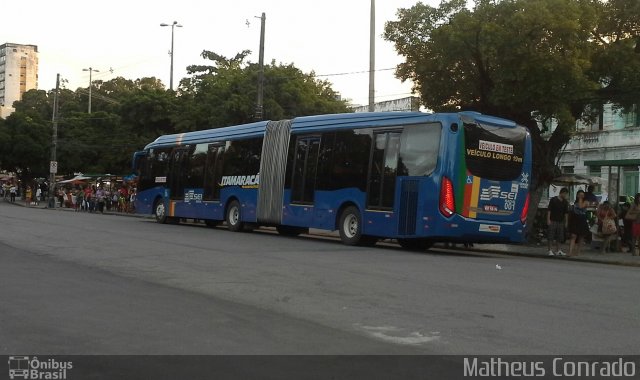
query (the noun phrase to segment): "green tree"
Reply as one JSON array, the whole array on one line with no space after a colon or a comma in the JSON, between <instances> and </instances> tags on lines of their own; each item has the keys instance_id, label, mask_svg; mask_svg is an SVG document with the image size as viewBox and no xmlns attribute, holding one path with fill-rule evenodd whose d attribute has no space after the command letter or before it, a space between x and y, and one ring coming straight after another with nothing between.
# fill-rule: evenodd
<instances>
[{"instance_id":1,"label":"green tree","mask_svg":"<svg viewBox=\"0 0 640 380\"><path fill-rule=\"evenodd\" d=\"M50 122L41 118L36 110L33 109L26 112L15 112L5 119L3 130L0 134L0 144L2 144L2 155L0 159L2 163L3 169L18 173L22 181L26 181L37 177L44 177L48 175L49 165L50 143Z\"/></svg>"},{"instance_id":2,"label":"green tree","mask_svg":"<svg viewBox=\"0 0 640 380\"><path fill-rule=\"evenodd\" d=\"M176 121L178 131L188 131L246 123L254 120L255 108L257 96L258 65L244 61L250 52L245 50L230 58L208 51L202 52L202 57L213 61L211 65L188 66L188 72L192 77L181 81L180 102L181 111ZM337 94L332 89L329 82L318 80L313 73L306 74L291 64L287 65L272 63L264 67L264 86L263 119L276 120L315 114L349 112L345 102L337 99Z\"/></svg>"},{"instance_id":3,"label":"green tree","mask_svg":"<svg viewBox=\"0 0 640 380\"><path fill-rule=\"evenodd\" d=\"M640 55L633 52L639 31L640 14L636 0L476 0L474 9L467 9L465 0L444 0L437 8L419 3L409 9L398 9L398 21L386 22L384 37L395 44L396 49L406 60L397 67L396 75L403 80L411 79L425 106L436 111L473 110L514 120L527 127L531 133L534 147L534 196L531 203L536 206L541 190L557 173L555 158L562 147L568 142L578 120L588 107L608 101L616 103L638 99L637 74ZM539 122L555 118L558 124L552 135L546 140ZM529 213L535 213L537 207L532 207ZM635 81L636 87L628 85Z\"/></svg>"}]
</instances>

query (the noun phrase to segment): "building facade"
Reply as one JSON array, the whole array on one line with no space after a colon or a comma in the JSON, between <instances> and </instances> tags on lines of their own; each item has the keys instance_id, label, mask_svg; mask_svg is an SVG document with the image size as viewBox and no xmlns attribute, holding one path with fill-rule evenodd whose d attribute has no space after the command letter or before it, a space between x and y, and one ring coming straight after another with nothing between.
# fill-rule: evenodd
<instances>
[{"instance_id":1,"label":"building facade","mask_svg":"<svg viewBox=\"0 0 640 380\"><path fill-rule=\"evenodd\" d=\"M38 88L38 51L36 45L25 45L10 43L0 44L0 117L5 118L14 111L13 102L21 100L23 92Z\"/></svg>"},{"instance_id":2,"label":"building facade","mask_svg":"<svg viewBox=\"0 0 640 380\"><path fill-rule=\"evenodd\" d=\"M592 124L578 123L576 132L569 142L559 154L559 165L564 173L583 174L602 178L604 183L595 191L604 194L610 200L614 200L623 195L634 195L640 191L640 116L637 105L631 112L625 112L609 104L604 106L597 121Z\"/></svg>"},{"instance_id":3,"label":"building facade","mask_svg":"<svg viewBox=\"0 0 640 380\"><path fill-rule=\"evenodd\" d=\"M400 111L420 111L420 98L416 97L405 97L405 98L379 102L374 103L374 112ZM352 108L354 112L359 113L369 112L368 106L354 106L350 108Z\"/></svg>"}]
</instances>

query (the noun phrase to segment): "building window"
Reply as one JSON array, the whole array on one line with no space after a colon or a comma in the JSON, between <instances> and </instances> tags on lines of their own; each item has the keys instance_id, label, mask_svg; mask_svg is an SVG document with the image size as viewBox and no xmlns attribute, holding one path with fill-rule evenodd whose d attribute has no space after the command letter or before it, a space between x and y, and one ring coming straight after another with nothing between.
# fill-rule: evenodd
<instances>
[{"instance_id":1,"label":"building window","mask_svg":"<svg viewBox=\"0 0 640 380\"><path fill-rule=\"evenodd\" d=\"M562 166L561 169L562 173L565 174L574 174L574 167L572 166Z\"/></svg>"},{"instance_id":2,"label":"building window","mask_svg":"<svg viewBox=\"0 0 640 380\"><path fill-rule=\"evenodd\" d=\"M594 176L600 177L601 175L601 166L589 166L589 175Z\"/></svg>"}]
</instances>

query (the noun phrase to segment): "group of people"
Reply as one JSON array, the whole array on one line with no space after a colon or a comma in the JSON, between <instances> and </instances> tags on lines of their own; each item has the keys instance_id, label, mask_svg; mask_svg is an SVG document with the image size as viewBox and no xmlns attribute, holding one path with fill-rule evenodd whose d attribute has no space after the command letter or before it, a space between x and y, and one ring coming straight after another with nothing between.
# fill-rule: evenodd
<instances>
[{"instance_id":1,"label":"group of people","mask_svg":"<svg viewBox=\"0 0 640 380\"><path fill-rule=\"evenodd\" d=\"M600 249L601 254L609 251L612 242L617 243L621 232L623 243L627 245L632 255L639 255L640 231L640 193L636 194L633 204L622 208L619 214L607 200L597 205L597 198L593 196L592 188L588 188L588 194L581 190L577 191L574 203L570 206L567 198L570 191L566 188L562 188L558 196L551 198L549 204L547 212L548 238L548 256L579 256L583 241L592 234L587 215L589 209L598 206L595 210L597 230L597 235L603 239ZM566 230L570 234L569 251L566 255L560 248L560 243L564 241ZM622 219L624 228L620 231L619 226L619 219ZM555 252L551 247L555 245Z\"/></svg>"},{"instance_id":2,"label":"group of people","mask_svg":"<svg viewBox=\"0 0 640 380\"><path fill-rule=\"evenodd\" d=\"M57 196L61 207L73 208L76 211L97 212L104 213L105 210L109 211L113 210L119 212L133 212L136 191L134 187L122 186L120 189L112 191L101 186L91 185L93 186L85 185L87 186L70 189L60 188L57 192Z\"/></svg>"},{"instance_id":3,"label":"group of people","mask_svg":"<svg viewBox=\"0 0 640 380\"><path fill-rule=\"evenodd\" d=\"M5 202L8 198L11 203L15 202L18 190L17 186L15 184L11 183L12 184L6 183L0 189Z\"/></svg>"}]
</instances>

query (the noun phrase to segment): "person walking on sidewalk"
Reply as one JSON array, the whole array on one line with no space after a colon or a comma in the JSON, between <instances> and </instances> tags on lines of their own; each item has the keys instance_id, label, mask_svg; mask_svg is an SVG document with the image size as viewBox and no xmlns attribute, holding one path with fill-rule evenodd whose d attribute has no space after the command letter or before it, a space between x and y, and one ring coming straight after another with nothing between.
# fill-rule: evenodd
<instances>
[{"instance_id":1,"label":"person walking on sidewalk","mask_svg":"<svg viewBox=\"0 0 640 380\"><path fill-rule=\"evenodd\" d=\"M601 255L610 251L610 245L614 238L617 239L618 235L617 218L617 214L608 201L604 201L597 209L598 231L601 235L603 239L600 251Z\"/></svg>"},{"instance_id":2,"label":"person walking on sidewalk","mask_svg":"<svg viewBox=\"0 0 640 380\"><path fill-rule=\"evenodd\" d=\"M15 199L17 194L17 188L15 184L12 184L9 191L10 191L10 201L11 203L15 203Z\"/></svg>"},{"instance_id":3,"label":"person walking on sidewalk","mask_svg":"<svg viewBox=\"0 0 640 380\"><path fill-rule=\"evenodd\" d=\"M571 210L569 218L569 229L571 236L568 256L579 256L580 254L583 238L589 234L590 234L586 213L586 208L588 205L584 198L585 194L583 190L579 190L576 194L576 198Z\"/></svg>"},{"instance_id":4,"label":"person walking on sidewalk","mask_svg":"<svg viewBox=\"0 0 640 380\"><path fill-rule=\"evenodd\" d=\"M560 248L560 243L565 241L565 229L568 225L568 217L569 205L567 199L569 191L567 188L562 188L558 196L551 198L548 205L547 218L548 232L547 236L548 246L548 256L565 256L565 254ZM555 244L556 252L552 251L552 242Z\"/></svg>"},{"instance_id":5,"label":"person walking on sidewalk","mask_svg":"<svg viewBox=\"0 0 640 380\"><path fill-rule=\"evenodd\" d=\"M42 191L40 187L41 186L37 186L34 200L36 206L39 206L39 203L42 195Z\"/></svg>"},{"instance_id":6,"label":"person walking on sidewalk","mask_svg":"<svg viewBox=\"0 0 640 380\"><path fill-rule=\"evenodd\" d=\"M632 241L630 249L631 254L635 256L640 254L639 250L640 248L639 244L640 242L640 193L637 193L634 198L634 202L631 207L626 213L625 218L626 220L633 221L632 228Z\"/></svg>"}]
</instances>

